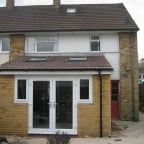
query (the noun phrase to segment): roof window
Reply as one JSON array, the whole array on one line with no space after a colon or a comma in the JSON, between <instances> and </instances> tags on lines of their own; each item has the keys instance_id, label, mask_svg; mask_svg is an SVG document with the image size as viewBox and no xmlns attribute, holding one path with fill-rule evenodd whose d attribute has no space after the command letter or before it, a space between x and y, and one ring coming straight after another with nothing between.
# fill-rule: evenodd
<instances>
[{"instance_id":1,"label":"roof window","mask_svg":"<svg viewBox=\"0 0 144 144\"><path fill-rule=\"evenodd\" d=\"M70 57L69 60L72 61L87 61L87 57L83 56L78 56L80 57Z\"/></svg>"},{"instance_id":2,"label":"roof window","mask_svg":"<svg viewBox=\"0 0 144 144\"><path fill-rule=\"evenodd\" d=\"M30 57L32 58L28 59L28 61L32 62L36 62L47 61L47 57Z\"/></svg>"},{"instance_id":3,"label":"roof window","mask_svg":"<svg viewBox=\"0 0 144 144\"><path fill-rule=\"evenodd\" d=\"M69 14L75 14L76 12L76 8L67 8L66 12Z\"/></svg>"}]
</instances>

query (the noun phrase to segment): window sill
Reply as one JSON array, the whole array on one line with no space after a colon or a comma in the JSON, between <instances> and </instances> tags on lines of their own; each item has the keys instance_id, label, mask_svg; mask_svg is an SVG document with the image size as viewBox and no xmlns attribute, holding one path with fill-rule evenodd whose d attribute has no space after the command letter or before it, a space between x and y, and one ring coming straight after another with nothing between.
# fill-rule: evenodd
<instances>
[{"instance_id":1,"label":"window sill","mask_svg":"<svg viewBox=\"0 0 144 144\"><path fill-rule=\"evenodd\" d=\"M28 102L27 98L26 100L24 99L22 100L15 100L14 103L28 103Z\"/></svg>"},{"instance_id":2,"label":"window sill","mask_svg":"<svg viewBox=\"0 0 144 144\"><path fill-rule=\"evenodd\" d=\"M0 51L0 54L9 54L9 52L8 51L2 52L4 51Z\"/></svg>"},{"instance_id":3,"label":"window sill","mask_svg":"<svg viewBox=\"0 0 144 144\"><path fill-rule=\"evenodd\" d=\"M90 100L78 100L78 103L81 104L91 104L92 102L92 100L88 99Z\"/></svg>"}]
</instances>

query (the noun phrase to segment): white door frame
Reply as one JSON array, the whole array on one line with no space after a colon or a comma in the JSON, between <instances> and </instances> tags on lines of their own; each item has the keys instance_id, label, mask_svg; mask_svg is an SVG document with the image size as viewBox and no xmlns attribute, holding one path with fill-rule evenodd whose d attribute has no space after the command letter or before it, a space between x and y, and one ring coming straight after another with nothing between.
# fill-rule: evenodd
<instances>
[{"instance_id":1,"label":"white door frame","mask_svg":"<svg viewBox=\"0 0 144 144\"><path fill-rule=\"evenodd\" d=\"M77 93L76 80L74 77L65 76L55 77L44 76L46 77L38 77L40 78L34 77L29 77L28 83L29 89L29 108L29 118L28 123L29 127L28 129L28 133L33 134L53 134L60 133L73 134L77 134L77 102L76 97ZM72 129L56 129L56 108L57 107L51 106L53 108L50 108L50 118L49 123L50 121L50 127L49 129L45 129L33 128L33 82L35 81L49 81L50 83L50 103L52 103L54 105L56 100L56 81L72 81L73 87L73 110Z\"/></svg>"}]
</instances>

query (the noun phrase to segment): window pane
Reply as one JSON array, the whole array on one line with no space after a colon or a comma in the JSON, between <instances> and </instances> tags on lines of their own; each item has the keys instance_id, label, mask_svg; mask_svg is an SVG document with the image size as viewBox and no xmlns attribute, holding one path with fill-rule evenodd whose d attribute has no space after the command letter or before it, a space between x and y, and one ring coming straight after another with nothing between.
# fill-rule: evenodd
<instances>
[{"instance_id":1,"label":"window pane","mask_svg":"<svg viewBox=\"0 0 144 144\"><path fill-rule=\"evenodd\" d=\"M18 94L17 99L26 99L26 80L18 80L18 87L17 91L18 89Z\"/></svg>"},{"instance_id":2,"label":"window pane","mask_svg":"<svg viewBox=\"0 0 144 144\"><path fill-rule=\"evenodd\" d=\"M73 112L73 85L72 81L57 81L56 84L56 128L59 129L72 129Z\"/></svg>"},{"instance_id":3,"label":"window pane","mask_svg":"<svg viewBox=\"0 0 144 144\"><path fill-rule=\"evenodd\" d=\"M89 99L89 80L85 79L81 80L80 81L80 99Z\"/></svg>"},{"instance_id":4,"label":"window pane","mask_svg":"<svg viewBox=\"0 0 144 144\"><path fill-rule=\"evenodd\" d=\"M40 52L47 52L54 51L54 43L52 42L37 42L37 51Z\"/></svg>"},{"instance_id":5,"label":"window pane","mask_svg":"<svg viewBox=\"0 0 144 144\"><path fill-rule=\"evenodd\" d=\"M91 36L91 40L99 40L99 36Z\"/></svg>"},{"instance_id":6,"label":"window pane","mask_svg":"<svg viewBox=\"0 0 144 144\"><path fill-rule=\"evenodd\" d=\"M27 40L27 47L28 45L27 51L30 52L34 52L35 50L35 39L31 37L30 36Z\"/></svg>"},{"instance_id":7,"label":"window pane","mask_svg":"<svg viewBox=\"0 0 144 144\"><path fill-rule=\"evenodd\" d=\"M91 43L91 51L99 51L100 49L100 45L99 41L94 41L92 42Z\"/></svg>"},{"instance_id":8,"label":"window pane","mask_svg":"<svg viewBox=\"0 0 144 144\"><path fill-rule=\"evenodd\" d=\"M9 38L2 38L2 51L9 51Z\"/></svg>"}]
</instances>

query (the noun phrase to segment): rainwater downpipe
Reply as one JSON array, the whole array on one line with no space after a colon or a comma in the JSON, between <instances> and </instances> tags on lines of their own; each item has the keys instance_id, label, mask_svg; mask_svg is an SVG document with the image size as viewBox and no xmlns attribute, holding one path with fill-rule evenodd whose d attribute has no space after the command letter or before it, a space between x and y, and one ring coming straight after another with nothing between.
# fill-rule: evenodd
<instances>
[{"instance_id":1,"label":"rainwater downpipe","mask_svg":"<svg viewBox=\"0 0 144 144\"><path fill-rule=\"evenodd\" d=\"M100 138L104 137L103 136L103 127L102 120L103 122L102 115L102 77L100 69L99 71L99 80L100 90L99 88L100 92Z\"/></svg>"},{"instance_id":2,"label":"rainwater downpipe","mask_svg":"<svg viewBox=\"0 0 144 144\"><path fill-rule=\"evenodd\" d=\"M132 121L136 121L135 112L135 105L134 90L134 71L133 56L133 46L134 36L132 32L130 34L130 57L131 71L131 85L132 99Z\"/></svg>"}]
</instances>

